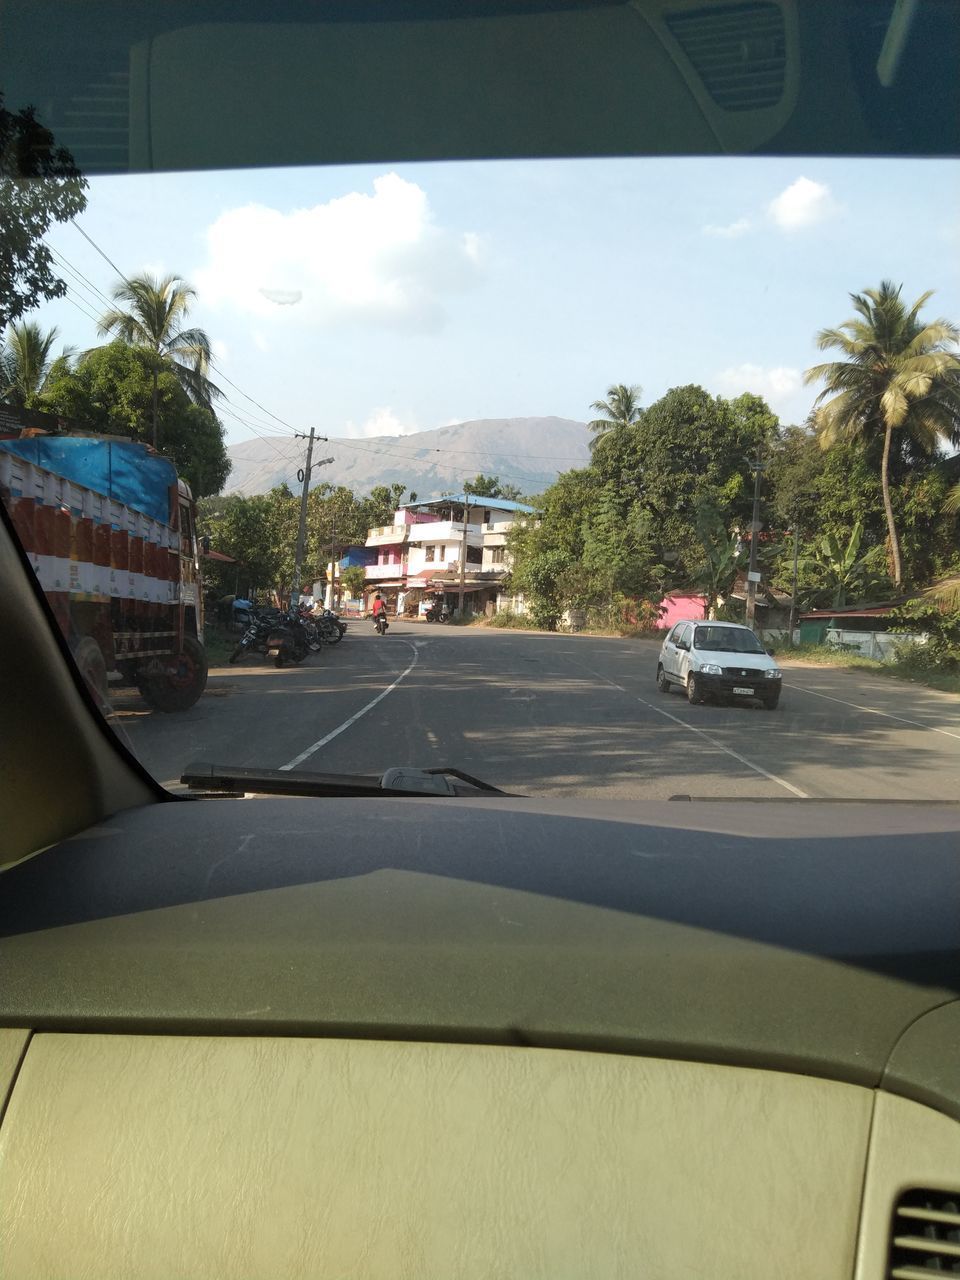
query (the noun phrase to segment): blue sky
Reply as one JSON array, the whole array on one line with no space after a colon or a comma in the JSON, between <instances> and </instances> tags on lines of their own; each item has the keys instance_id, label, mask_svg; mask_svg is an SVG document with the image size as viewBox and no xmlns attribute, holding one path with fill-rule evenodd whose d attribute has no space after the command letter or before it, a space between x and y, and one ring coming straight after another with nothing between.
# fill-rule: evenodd
<instances>
[{"instance_id":1,"label":"blue sky","mask_svg":"<svg viewBox=\"0 0 960 1280\"><path fill-rule=\"evenodd\" d=\"M960 165L954 162L751 158L509 162L246 171L94 179L81 224L121 270L131 274L147 268L180 273L199 290L190 320L209 331L222 373L287 424L344 436L404 433L475 418L553 415L584 420L611 382L640 383L647 404L673 385L696 381L718 395L753 390L765 395L784 422L803 421L814 393L800 384L800 372L816 359L814 332L849 316L848 293L893 278L910 298L933 287L929 314L960 320ZM71 300L48 304L32 316L80 349L97 342L91 316L102 303L68 276ZM49 243L93 285L109 294L115 275L73 226L51 231ZM230 443L270 428L271 419L229 387L223 417Z\"/></svg>"}]
</instances>

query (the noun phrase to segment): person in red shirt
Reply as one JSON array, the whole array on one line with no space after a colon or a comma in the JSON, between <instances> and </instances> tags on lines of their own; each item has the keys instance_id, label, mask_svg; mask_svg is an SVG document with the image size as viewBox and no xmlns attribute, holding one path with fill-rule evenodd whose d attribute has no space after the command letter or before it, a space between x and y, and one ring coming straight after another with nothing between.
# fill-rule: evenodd
<instances>
[{"instance_id":1,"label":"person in red shirt","mask_svg":"<svg viewBox=\"0 0 960 1280\"><path fill-rule=\"evenodd\" d=\"M373 618L375 625L382 623L382 629L384 633L388 625L386 617L386 605L379 592L377 592L373 601L372 612Z\"/></svg>"}]
</instances>

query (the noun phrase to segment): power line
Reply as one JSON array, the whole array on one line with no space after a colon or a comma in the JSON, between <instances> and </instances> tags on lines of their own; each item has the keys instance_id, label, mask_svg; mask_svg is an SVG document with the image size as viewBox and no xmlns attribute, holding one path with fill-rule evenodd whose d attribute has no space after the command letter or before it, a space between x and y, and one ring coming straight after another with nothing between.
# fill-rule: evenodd
<instances>
[{"instance_id":1,"label":"power line","mask_svg":"<svg viewBox=\"0 0 960 1280\"><path fill-rule=\"evenodd\" d=\"M210 367L237 392L277 422L293 431L292 427L249 396L227 376L211 358L209 362ZM74 218L73 223L76 229L106 263L110 266L120 279L129 285L131 281ZM280 458L289 464L289 459L251 422L234 413L226 412L268 444ZM110 306L114 305L98 288L87 281L88 286ZM65 264L72 267L62 255L58 255ZM84 278L77 268L73 268L76 274ZM226 401L230 402L225 393L221 393Z\"/></svg>"},{"instance_id":2,"label":"power line","mask_svg":"<svg viewBox=\"0 0 960 1280\"><path fill-rule=\"evenodd\" d=\"M67 285L67 291L63 296L65 301L69 302L77 309L89 319L96 323L97 318L88 308L85 304L86 300L78 301L76 297L72 297L70 291L73 286Z\"/></svg>"},{"instance_id":3,"label":"power line","mask_svg":"<svg viewBox=\"0 0 960 1280\"><path fill-rule=\"evenodd\" d=\"M239 394L276 423L295 433L296 429L246 392L228 377L213 359L209 360L210 367L217 372L218 376ZM73 224L81 235L122 280L129 284L129 280L111 259L73 218ZM491 452L445 450L438 447L434 451L438 453L458 453L462 456L473 456L493 458L500 456ZM402 454L377 448L375 452L383 456L391 456L408 463L416 459L416 454L409 452ZM251 423L243 420L237 414L233 414L237 421L248 427L265 443L270 443L269 437L256 430ZM335 438L336 444L368 453L372 451L341 438ZM532 477L503 475L504 480L527 484ZM582 459L565 459L549 458L544 454L540 460L555 462L564 460L583 461ZM533 460L537 455L511 455L517 458L527 456ZM318 437L329 441L329 437Z\"/></svg>"},{"instance_id":4,"label":"power line","mask_svg":"<svg viewBox=\"0 0 960 1280\"><path fill-rule=\"evenodd\" d=\"M95 301L110 307L114 307L114 302L104 293L66 257L51 245L47 244L47 246L59 265L66 269L92 296Z\"/></svg>"}]
</instances>

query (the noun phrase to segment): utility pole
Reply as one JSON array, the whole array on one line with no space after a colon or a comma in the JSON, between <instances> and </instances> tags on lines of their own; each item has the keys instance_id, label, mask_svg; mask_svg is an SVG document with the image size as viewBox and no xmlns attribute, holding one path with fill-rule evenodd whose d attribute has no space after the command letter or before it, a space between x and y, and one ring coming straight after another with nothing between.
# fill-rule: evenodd
<instances>
[{"instance_id":1,"label":"utility pole","mask_svg":"<svg viewBox=\"0 0 960 1280\"><path fill-rule=\"evenodd\" d=\"M328 580L325 595L325 607L331 609L334 607L334 589L336 541L336 518L334 514L332 524Z\"/></svg>"},{"instance_id":2,"label":"utility pole","mask_svg":"<svg viewBox=\"0 0 960 1280\"><path fill-rule=\"evenodd\" d=\"M758 549L760 528L759 509L762 472L764 468L762 460L762 448L758 444L756 460L751 465L755 471L755 476L747 589L746 614L746 624L755 631L756 596L760 575L758 569Z\"/></svg>"},{"instance_id":3,"label":"utility pole","mask_svg":"<svg viewBox=\"0 0 960 1280\"><path fill-rule=\"evenodd\" d=\"M799 530L799 519L796 513L794 519L793 560L791 601L789 617L789 644L793 645L793 636L796 623L797 605L798 569Z\"/></svg>"},{"instance_id":4,"label":"utility pole","mask_svg":"<svg viewBox=\"0 0 960 1280\"><path fill-rule=\"evenodd\" d=\"M465 581L467 542L467 527L469 508L469 492L465 485L464 492L463 525L462 534L458 599L458 616L462 620L464 613Z\"/></svg>"},{"instance_id":5,"label":"utility pole","mask_svg":"<svg viewBox=\"0 0 960 1280\"><path fill-rule=\"evenodd\" d=\"M313 446L316 436L315 428L310 428L309 437L297 432L296 438L309 440L305 468L297 474L302 483L298 533L296 545L293 578L291 589L291 608L299 602L303 559L305 549L307 509L311 472L314 466L318 467L333 462L333 458L326 458L315 464L312 461Z\"/></svg>"}]
</instances>

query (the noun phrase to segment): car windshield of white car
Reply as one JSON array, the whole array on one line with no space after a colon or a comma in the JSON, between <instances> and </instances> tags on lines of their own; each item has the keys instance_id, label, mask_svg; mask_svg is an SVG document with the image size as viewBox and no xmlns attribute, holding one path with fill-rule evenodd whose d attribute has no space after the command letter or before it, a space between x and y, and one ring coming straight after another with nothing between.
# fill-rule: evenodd
<instances>
[{"instance_id":1,"label":"car windshield of white car","mask_svg":"<svg viewBox=\"0 0 960 1280\"><path fill-rule=\"evenodd\" d=\"M744 653L763 653L764 649L755 635L749 632L717 627L702 627L696 628L694 644L698 650Z\"/></svg>"}]
</instances>

